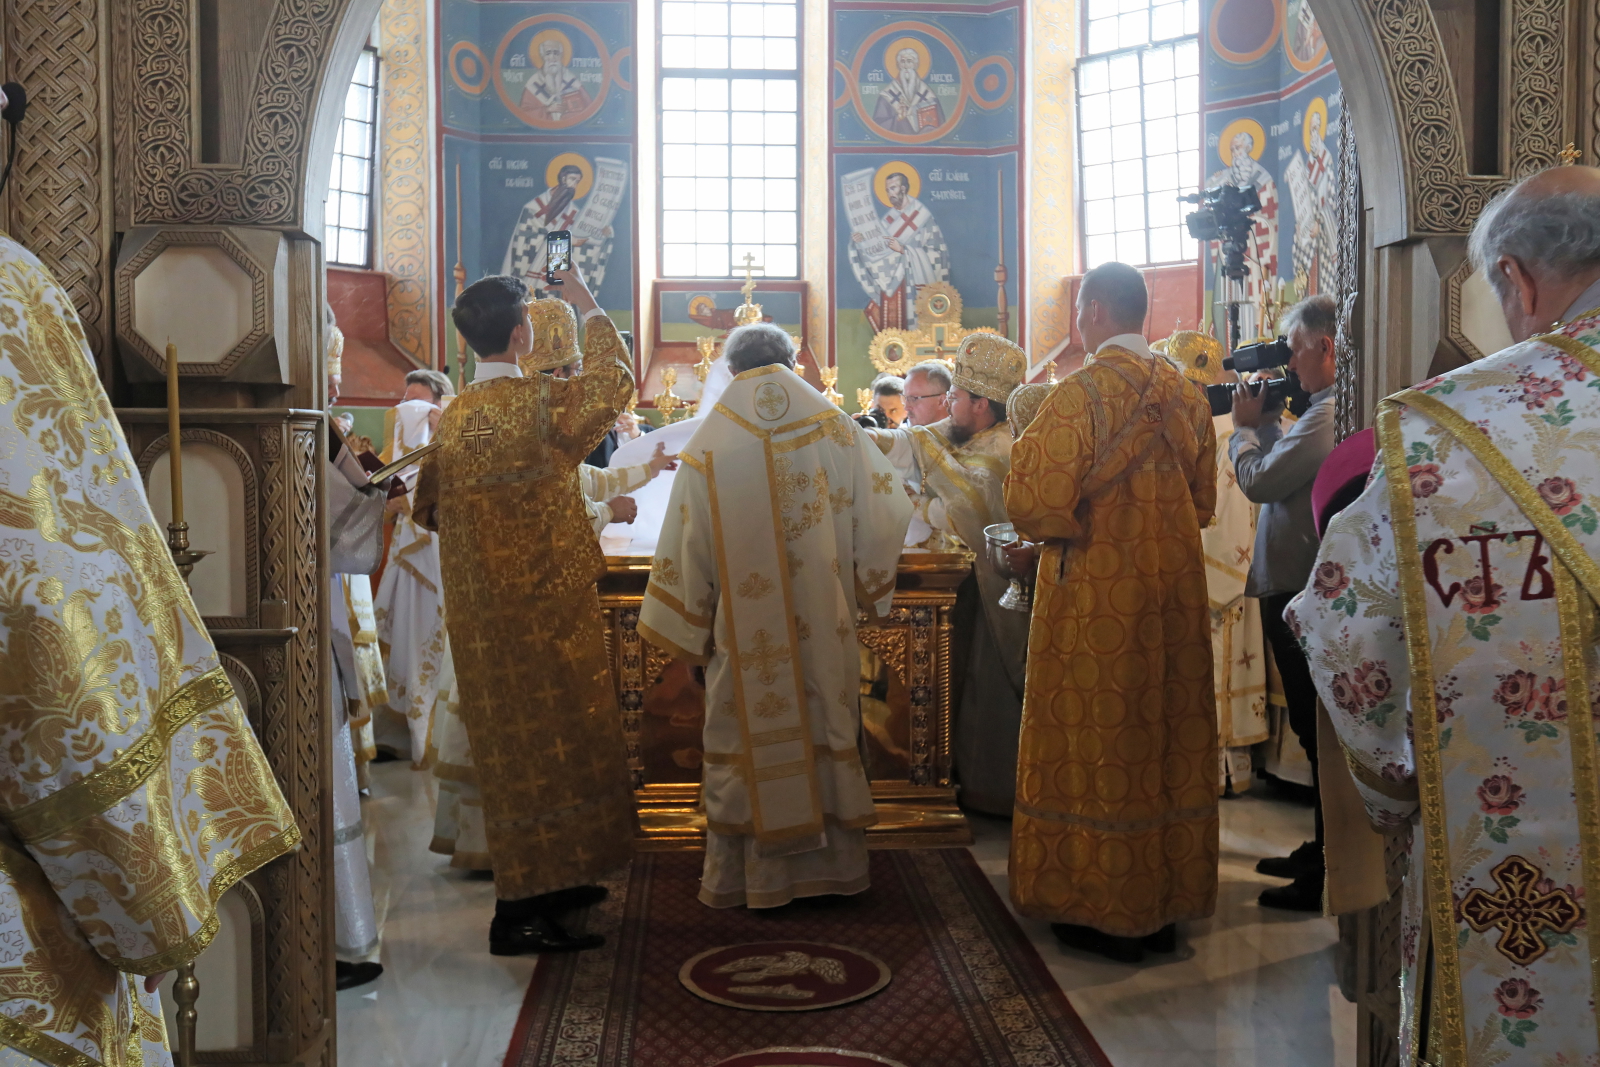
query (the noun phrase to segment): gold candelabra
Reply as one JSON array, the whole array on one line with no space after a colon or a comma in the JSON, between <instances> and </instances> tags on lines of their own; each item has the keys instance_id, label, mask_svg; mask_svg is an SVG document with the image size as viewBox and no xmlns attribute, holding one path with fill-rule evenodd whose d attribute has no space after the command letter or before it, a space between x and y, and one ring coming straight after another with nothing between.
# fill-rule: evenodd
<instances>
[{"instance_id":1,"label":"gold candelabra","mask_svg":"<svg viewBox=\"0 0 1600 1067\"><path fill-rule=\"evenodd\" d=\"M843 397L835 388L838 377L838 368L834 366L819 367L819 375L824 386L824 396L832 403L837 406L841 405Z\"/></svg>"},{"instance_id":2,"label":"gold candelabra","mask_svg":"<svg viewBox=\"0 0 1600 1067\"><path fill-rule=\"evenodd\" d=\"M697 337L696 343L701 359L694 367L697 379L703 384L706 380L715 358L716 340L711 337Z\"/></svg>"},{"instance_id":3,"label":"gold candelabra","mask_svg":"<svg viewBox=\"0 0 1600 1067\"><path fill-rule=\"evenodd\" d=\"M683 403L682 399L673 393L672 389L678 378L678 372L676 367L667 367L662 374L663 391L654 396L655 407L662 412L664 423L669 423L673 421L673 415Z\"/></svg>"}]
</instances>

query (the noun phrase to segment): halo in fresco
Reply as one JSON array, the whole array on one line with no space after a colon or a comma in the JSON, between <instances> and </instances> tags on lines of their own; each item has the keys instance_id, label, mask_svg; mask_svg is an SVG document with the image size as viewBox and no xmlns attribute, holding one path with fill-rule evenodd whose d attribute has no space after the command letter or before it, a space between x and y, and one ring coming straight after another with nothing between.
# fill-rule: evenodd
<instances>
[{"instance_id":1,"label":"halo in fresco","mask_svg":"<svg viewBox=\"0 0 1600 1067\"><path fill-rule=\"evenodd\" d=\"M592 187L594 174L593 167L589 159L579 153L566 152L554 156L546 167L545 178L546 186L552 188L557 185L560 172L563 167L569 165L577 167L580 172L579 182L574 191L574 199L581 199L587 195Z\"/></svg>"},{"instance_id":2,"label":"halo in fresco","mask_svg":"<svg viewBox=\"0 0 1600 1067\"><path fill-rule=\"evenodd\" d=\"M1309 153L1314 151L1312 142L1313 124L1313 118L1318 119L1319 123L1317 129L1321 138L1326 139L1328 135L1328 105L1322 97L1316 97L1306 106L1302 127L1304 148Z\"/></svg>"},{"instance_id":3,"label":"halo in fresco","mask_svg":"<svg viewBox=\"0 0 1600 1067\"><path fill-rule=\"evenodd\" d=\"M618 65L630 49L622 49L613 57L599 34L589 24L564 13L549 12L531 16L515 24L500 41L492 65L495 89L505 107L530 127L543 130L560 130L579 125L599 111L614 80L619 82ZM586 86L584 77L574 70L575 53L590 52L581 58L598 64L598 81L590 77Z\"/></svg>"},{"instance_id":4,"label":"halo in fresco","mask_svg":"<svg viewBox=\"0 0 1600 1067\"><path fill-rule=\"evenodd\" d=\"M891 206L891 200L887 188L887 178L894 173L901 173L906 177L908 185L907 193L914 198L920 195L922 184L921 177L917 169L910 164L901 160L893 160L881 166L874 176L874 191L880 202L886 206Z\"/></svg>"},{"instance_id":5,"label":"halo in fresco","mask_svg":"<svg viewBox=\"0 0 1600 1067\"><path fill-rule=\"evenodd\" d=\"M558 29L552 27L540 31L531 38L528 48L529 59L537 66L540 61L542 46L546 41L553 41L561 47L561 62L564 67L571 65L572 55L572 45L570 37Z\"/></svg>"},{"instance_id":6,"label":"halo in fresco","mask_svg":"<svg viewBox=\"0 0 1600 1067\"><path fill-rule=\"evenodd\" d=\"M902 49L909 49L917 54L917 62L916 71L919 77L926 78L930 72L932 63L931 54L926 44L914 37L902 37L895 40L886 47L883 57L883 70L892 72L896 69L899 55Z\"/></svg>"},{"instance_id":7,"label":"halo in fresco","mask_svg":"<svg viewBox=\"0 0 1600 1067\"><path fill-rule=\"evenodd\" d=\"M1325 62L1328 56L1327 43L1317 24L1308 0L1286 0L1283 40L1286 58L1297 71L1304 73L1310 72Z\"/></svg>"},{"instance_id":8,"label":"halo in fresco","mask_svg":"<svg viewBox=\"0 0 1600 1067\"><path fill-rule=\"evenodd\" d=\"M1259 160L1263 153L1266 142L1265 132L1260 122L1247 117L1234 120L1225 127L1220 137L1218 152L1224 166L1231 167L1233 163L1233 152L1231 143L1238 134L1245 133L1252 137L1252 146L1249 153L1252 159Z\"/></svg>"},{"instance_id":9,"label":"halo in fresco","mask_svg":"<svg viewBox=\"0 0 1600 1067\"><path fill-rule=\"evenodd\" d=\"M925 144L943 138L958 126L969 102L984 110L995 110L1009 101L1015 92L1015 68L1008 57L998 54L983 57L970 65L958 42L937 25L914 21L898 21L874 30L862 40L849 67L836 60L835 69L844 81L844 94L833 102L837 109L852 103L861 121L872 134L898 144ZM881 59L888 82L867 83L863 72L871 59ZM978 71L991 65L999 68L1006 75L980 88L976 83ZM927 80L931 74L949 78L955 89L955 96L941 95ZM907 50L917 57L913 70L899 71L899 57ZM874 105L868 108L864 96L874 95Z\"/></svg>"},{"instance_id":10,"label":"halo in fresco","mask_svg":"<svg viewBox=\"0 0 1600 1067\"><path fill-rule=\"evenodd\" d=\"M1209 41L1214 53L1229 63L1247 65L1261 59L1274 46L1284 29L1286 17L1284 0L1217 0L1212 12L1208 28Z\"/></svg>"}]
</instances>

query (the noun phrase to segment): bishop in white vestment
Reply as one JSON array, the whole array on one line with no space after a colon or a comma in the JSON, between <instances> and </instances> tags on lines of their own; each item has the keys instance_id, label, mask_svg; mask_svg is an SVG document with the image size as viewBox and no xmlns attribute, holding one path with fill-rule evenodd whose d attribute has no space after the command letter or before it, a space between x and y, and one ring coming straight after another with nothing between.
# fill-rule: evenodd
<instances>
[{"instance_id":1,"label":"bishop in white vestment","mask_svg":"<svg viewBox=\"0 0 1600 1067\"><path fill-rule=\"evenodd\" d=\"M1411 838L1403 908L1400 1059L1404 1065L1589 1064L1598 1062L1596 928L1587 917L1588 889L1600 882L1600 786L1593 705L1600 561L1600 171L1573 167L1535 174L1486 208L1471 241L1472 258L1498 292L1514 339L1512 347L1385 399L1378 411L1379 458L1364 494L1330 522L1311 582L1288 611L1369 814L1378 828Z\"/></svg>"},{"instance_id":2,"label":"bishop in white vestment","mask_svg":"<svg viewBox=\"0 0 1600 1067\"><path fill-rule=\"evenodd\" d=\"M703 792L709 834L700 899L712 907L774 907L800 896L858 893L868 887L865 829L877 819L861 756L856 623L858 609L878 618L890 609L910 504L892 466L859 426L794 372L794 345L780 328L758 323L731 331L723 348L735 378L682 451L638 626L648 642L705 668L707 693Z\"/></svg>"}]
</instances>

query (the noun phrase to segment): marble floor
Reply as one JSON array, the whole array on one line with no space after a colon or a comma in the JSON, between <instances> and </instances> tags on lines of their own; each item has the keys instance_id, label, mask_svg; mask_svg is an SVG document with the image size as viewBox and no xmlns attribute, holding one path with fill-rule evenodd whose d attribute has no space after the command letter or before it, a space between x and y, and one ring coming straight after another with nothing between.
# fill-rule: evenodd
<instances>
[{"instance_id":1,"label":"marble floor","mask_svg":"<svg viewBox=\"0 0 1600 1067\"><path fill-rule=\"evenodd\" d=\"M1058 982L1116 1067L1346 1067L1355 1063L1355 1010L1338 992L1334 968L1335 923L1322 917L1262 910L1254 901L1262 885L1280 884L1253 873L1256 858L1286 852L1311 834L1310 811L1254 794L1222 804L1221 888L1217 915L1184 928L1180 951L1134 968L1060 948L1044 923L1021 920ZM372 798L364 803L382 935L385 975L372 985L338 994L339 1062L344 1067L500 1067L535 960L491 957L485 944L494 895L491 882L464 876L426 848L432 832L433 777L399 762L374 766ZM1002 820L976 819L974 855L1004 897L1008 824Z\"/></svg>"}]
</instances>

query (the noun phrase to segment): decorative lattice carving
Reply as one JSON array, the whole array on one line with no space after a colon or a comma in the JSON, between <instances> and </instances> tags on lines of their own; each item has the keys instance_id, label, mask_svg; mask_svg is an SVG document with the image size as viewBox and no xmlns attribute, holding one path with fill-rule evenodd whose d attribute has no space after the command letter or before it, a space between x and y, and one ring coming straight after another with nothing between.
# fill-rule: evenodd
<instances>
[{"instance_id":1,"label":"decorative lattice carving","mask_svg":"<svg viewBox=\"0 0 1600 1067\"><path fill-rule=\"evenodd\" d=\"M1338 254L1335 293L1338 309L1336 336L1336 379L1335 410L1336 436L1341 441L1361 428L1363 420L1358 333L1354 315L1359 292L1362 255L1362 205L1359 163L1354 123L1349 112L1349 98L1344 96L1343 102L1337 171L1337 202L1336 213Z\"/></svg>"},{"instance_id":2,"label":"decorative lattice carving","mask_svg":"<svg viewBox=\"0 0 1600 1067\"><path fill-rule=\"evenodd\" d=\"M24 240L70 295L92 350L98 355L106 350L108 330L110 218L103 173L108 161L109 143L100 105L107 91L99 0L59 0L53 4L31 0L3 0L4 51L8 76L25 84L33 101L8 188L9 216L4 229Z\"/></svg>"}]
</instances>

